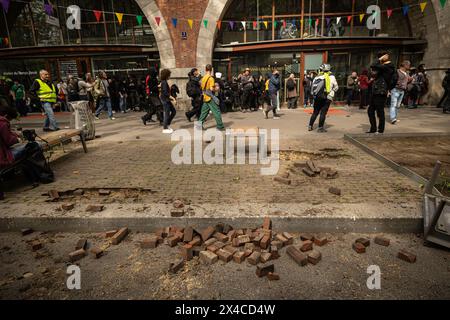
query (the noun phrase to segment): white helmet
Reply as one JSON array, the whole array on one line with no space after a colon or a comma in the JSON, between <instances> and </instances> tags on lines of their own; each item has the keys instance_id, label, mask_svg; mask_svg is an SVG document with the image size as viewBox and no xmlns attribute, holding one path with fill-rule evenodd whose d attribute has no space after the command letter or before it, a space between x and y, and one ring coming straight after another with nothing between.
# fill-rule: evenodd
<instances>
[{"instance_id":1,"label":"white helmet","mask_svg":"<svg viewBox=\"0 0 450 320\"><path fill-rule=\"evenodd\" d=\"M331 71L331 65L329 64L323 64L320 66L320 70L324 72L328 72Z\"/></svg>"}]
</instances>

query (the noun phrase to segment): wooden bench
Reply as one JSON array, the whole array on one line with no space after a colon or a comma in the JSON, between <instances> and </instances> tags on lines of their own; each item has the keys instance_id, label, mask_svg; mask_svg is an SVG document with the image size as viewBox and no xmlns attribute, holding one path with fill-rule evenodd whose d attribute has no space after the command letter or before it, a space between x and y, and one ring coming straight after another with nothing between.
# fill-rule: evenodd
<instances>
[{"instance_id":1,"label":"wooden bench","mask_svg":"<svg viewBox=\"0 0 450 320\"><path fill-rule=\"evenodd\" d=\"M76 129L64 129L62 130L56 131L39 136L43 141L42 147L44 151L46 151L54 147L61 145L65 142L69 141L74 137L79 136L85 153L87 153L87 148L84 134L82 130Z\"/></svg>"}]
</instances>

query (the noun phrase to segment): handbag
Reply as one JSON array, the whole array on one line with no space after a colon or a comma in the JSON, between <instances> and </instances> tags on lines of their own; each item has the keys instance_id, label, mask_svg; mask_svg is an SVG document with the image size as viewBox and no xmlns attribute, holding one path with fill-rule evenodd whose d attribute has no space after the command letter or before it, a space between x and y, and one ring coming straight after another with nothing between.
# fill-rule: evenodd
<instances>
[{"instance_id":1,"label":"handbag","mask_svg":"<svg viewBox=\"0 0 450 320\"><path fill-rule=\"evenodd\" d=\"M220 100L213 94L211 90L206 90L206 85L207 85L209 80L211 77L211 76L206 80L205 85L205 87L203 89L204 94L211 98L214 103L218 106L220 105Z\"/></svg>"}]
</instances>

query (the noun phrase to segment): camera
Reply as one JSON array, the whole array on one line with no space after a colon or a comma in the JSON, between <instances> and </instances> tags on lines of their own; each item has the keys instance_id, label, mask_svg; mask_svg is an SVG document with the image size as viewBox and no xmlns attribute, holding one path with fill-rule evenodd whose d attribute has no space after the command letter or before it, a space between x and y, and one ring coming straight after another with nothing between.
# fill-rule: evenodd
<instances>
[{"instance_id":1,"label":"camera","mask_svg":"<svg viewBox=\"0 0 450 320\"><path fill-rule=\"evenodd\" d=\"M23 130L22 132L24 139L28 141L29 142L34 142L37 136L36 131L33 129L29 129L27 130Z\"/></svg>"}]
</instances>

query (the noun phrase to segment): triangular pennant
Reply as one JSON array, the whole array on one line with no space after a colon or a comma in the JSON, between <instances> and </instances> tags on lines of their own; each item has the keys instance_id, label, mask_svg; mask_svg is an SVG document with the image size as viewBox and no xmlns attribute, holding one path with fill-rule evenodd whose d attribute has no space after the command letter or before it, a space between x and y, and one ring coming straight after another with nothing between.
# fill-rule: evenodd
<instances>
[{"instance_id":1,"label":"triangular pennant","mask_svg":"<svg viewBox=\"0 0 450 320\"><path fill-rule=\"evenodd\" d=\"M50 4L44 4L44 11L45 11L47 15L52 15L53 11L53 6Z\"/></svg>"},{"instance_id":2,"label":"triangular pennant","mask_svg":"<svg viewBox=\"0 0 450 320\"><path fill-rule=\"evenodd\" d=\"M142 25L143 17L142 15L137 15L136 18L138 25L140 26Z\"/></svg>"},{"instance_id":3,"label":"triangular pennant","mask_svg":"<svg viewBox=\"0 0 450 320\"><path fill-rule=\"evenodd\" d=\"M326 19L327 26L330 24L331 20L330 16L329 18L328 16Z\"/></svg>"},{"instance_id":4,"label":"triangular pennant","mask_svg":"<svg viewBox=\"0 0 450 320\"><path fill-rule=\"evenodd\" d=\"M208 20L204 19L206 20L203 20L203 21L205 28L208 28Z\"/></svg>"},{"instance_id":5,"label":"triangular pennant","mask_svg":"<svg viewBox=\"0 0 450 320\"><path fill-rule=\"evenodd\" d=\"M341 17L337 17L336 22L338 25L340 23L341 19Z\"/></svg>"},{"instance_id":6,"label":"triangular pennant","mask_svg":"<svg viewBox=\"0 0 450 320\"><path fill-rule=\"evenodd\" d=\"M275 30L277 27L278 23L275 19L273 23Z\"/></svg>"},{"instance_id":7,"label":"triangular pennant","mask_svg":"<svg viewBox=\"0 0 450 320\"><path fill-rule=\"evenodd\" d=\"M8 13L9 8L10 4L10 0L0 0L2 6L4 11L7 13Z\"/></svg>"},{"instance_id":8,"label":"triangular pennant","mask_svg":"<svg viewBox=\"0 0 450 320\"><path fill-rule=\"evenodd\" d=\"M318 17L315 22L315 25L318 26L320 21Z\"/></svg>"},{"instance_id":9,"label":"triangular pennant","mask_svg":"<svg viewBox=\"0 0 450 320\"><path fill-rule=\"evenodd\" d=\"M393 9L387 9L387 16L389 19L392 15L393 11Z\"/></svg>"},{"instance_id":10,"label":"triangular pennant","mask_svg":"<svg viewBox=\"0 0 450 320\"><path fill-rule=\"evenodd\" d=\"M352 19L352 16L347 16L347 23L350 23Z\"/></svg>"},{"instance_id":11,"label":"triangular pennant","mask_svg":"<svg viewBox=\"0 0 450 320\"><path fill-rule=\"evenodd\" d=\"M244 30L246 30L246 22L245 21L241 21L242 27L243 25Z\"/></svg>"},{"instance_id":12,"label":"triangular pennant","mask_svg":"<svg viewBox=\"0 0 450 320\"><path fill-rule=\"evenodd\" d=\"M231 30L235 29L234 28L234 26L235 22L231 21L229 21L229 25Z\"/></svg>"},{"instance_id":13,"label":"triangular pennant","mask_svg":"<svg viewBox=\"0 0 450 320\"><path fill-rule=\"evenodd\" d=\"M176 18L172 18L172 23L176 29L177 25L178 19Z\"/></svg>"},{"instance_id":14,"label":"triangular pennant","mask_svg":"<svg viewBox=\"0 0 450 320\"><path fill-rule=\"evenodd\" d=\"M441 7L444 8L445 4L446 4L447 0L440 0Z\"/></svg>"},{"instance_id":15,"label":"triangular pennant","mask_svg":"<svg viewBox=\"0 0 450 320\"><path fill-rule=\"evenodd\" d=\"M308 23L311 28L312 24L312 19L310 18L309 17L308 22Z\"/></svg>"},{"instance_id":16,"label":"triangular pennant","mask_svg":"<svg viewBox=\"0 0 450 320\"><path fill-rule=\"evenodd\" d=\"M161 17L155 17L155 21L158 27L159 27L161 21Z\"/></svg>"},{"instance_id":17,"label":"triangular pennant","mask_svg":"<svg viewBox=\"0 0 450 320\"><path fill-rule=\"evenodd\" d=\"M423 13L425 9L426 5L427 7L427 2L421 2L420 4L421 12Z\"/></svg>"},{"instance_id":18,"label":"triangular pennant","mask_svg":"<svg viewBox=\"0 0 450 320\"><path fill-rule=\"evenodd\" d=\"M193 20L192 19L188 19L187 21L190 28L191 30L193 27Z\"/></svg>"},{"instance_id":19,"label":"triangular pennant","mask_svg":"<svg viewBox=\"0 0 450 320\"><path fill-rule=\"evenodd\" d=\"M407 16L405 15L408 15L409 9L409 5L405 5L402 7L403 15Z\"/></svg>"},{"instance_id":20,"label":"triangular pennant","mask_svg":"<svg viewBox=\"0 0 450 320\"><path fill-rule=\"evenodd\" d=\"M359 15L360 20L361 24L363 20L365 15L364 13L363 13Z\"/></svg>"},{"instance_id":21,"label":"triangular pennant","mask_svg":"<svg viewBox=\"0 0 450 320\"><path fill-rule=\"evenodd\" d=\"M123 14L124 13L118 13L116 12L115 14L118 20L120 26L122 24Z\"/></svg>"},{"instance_id":22,"label":"triangular pennant","mask_svg":"<svg viewBox=\"0 0 450 320\"><path fill-rule=\"evenodd\" d=\"M268 28L268 21L265 21L263 22L266 29Z\"/></svg>"},{"instance_id":23,"label":"triangular pennant","mask_svg":"<svg viewBox=\"0 0 450 320\"><path fill-rule=\"evenodd\" d=\"M258 25L257 21L253 21L253 29L256 30Z\"/></svg>"},{"instance_id":24,"label":"triangular pennant","mask_svg":"<svg viewBox=\"0 0 450 320\"><path fill-rule=\"evenodd\" d=\"M9 44L9 38L7 37L4 38L5 44L7 47Z\"/></svg>"},{"instance_id":25,"label":"triangular pennant","mask_svg":"<svg viewBox=\"0 0 450 320\"><path fill-rule=\"evenodd\" d=\"M284 20L282 20L283 27L286 28L286 21Z\"/></svg>"},{"instance_id":26,"label":"triangular pennant","mask_svg":"<svg viewBox=\"0 0 450 320\"><path fill-rule=\"evenodd\" d=\"M96 21L99 22L102 16L102 11L96 10L94 10L94 14L96 18Z\"/></svg>"},{"instance_id":27,"label":"triangular pennant","mask_svg":"<svg viewBox=\"0 0 450 320\"><path fill-rule=\"evenodd\" d=\"M221 28L221 23L222 23L219 19L216 23L218 30L222 29Z\"/></svg>"}]
</instances>

